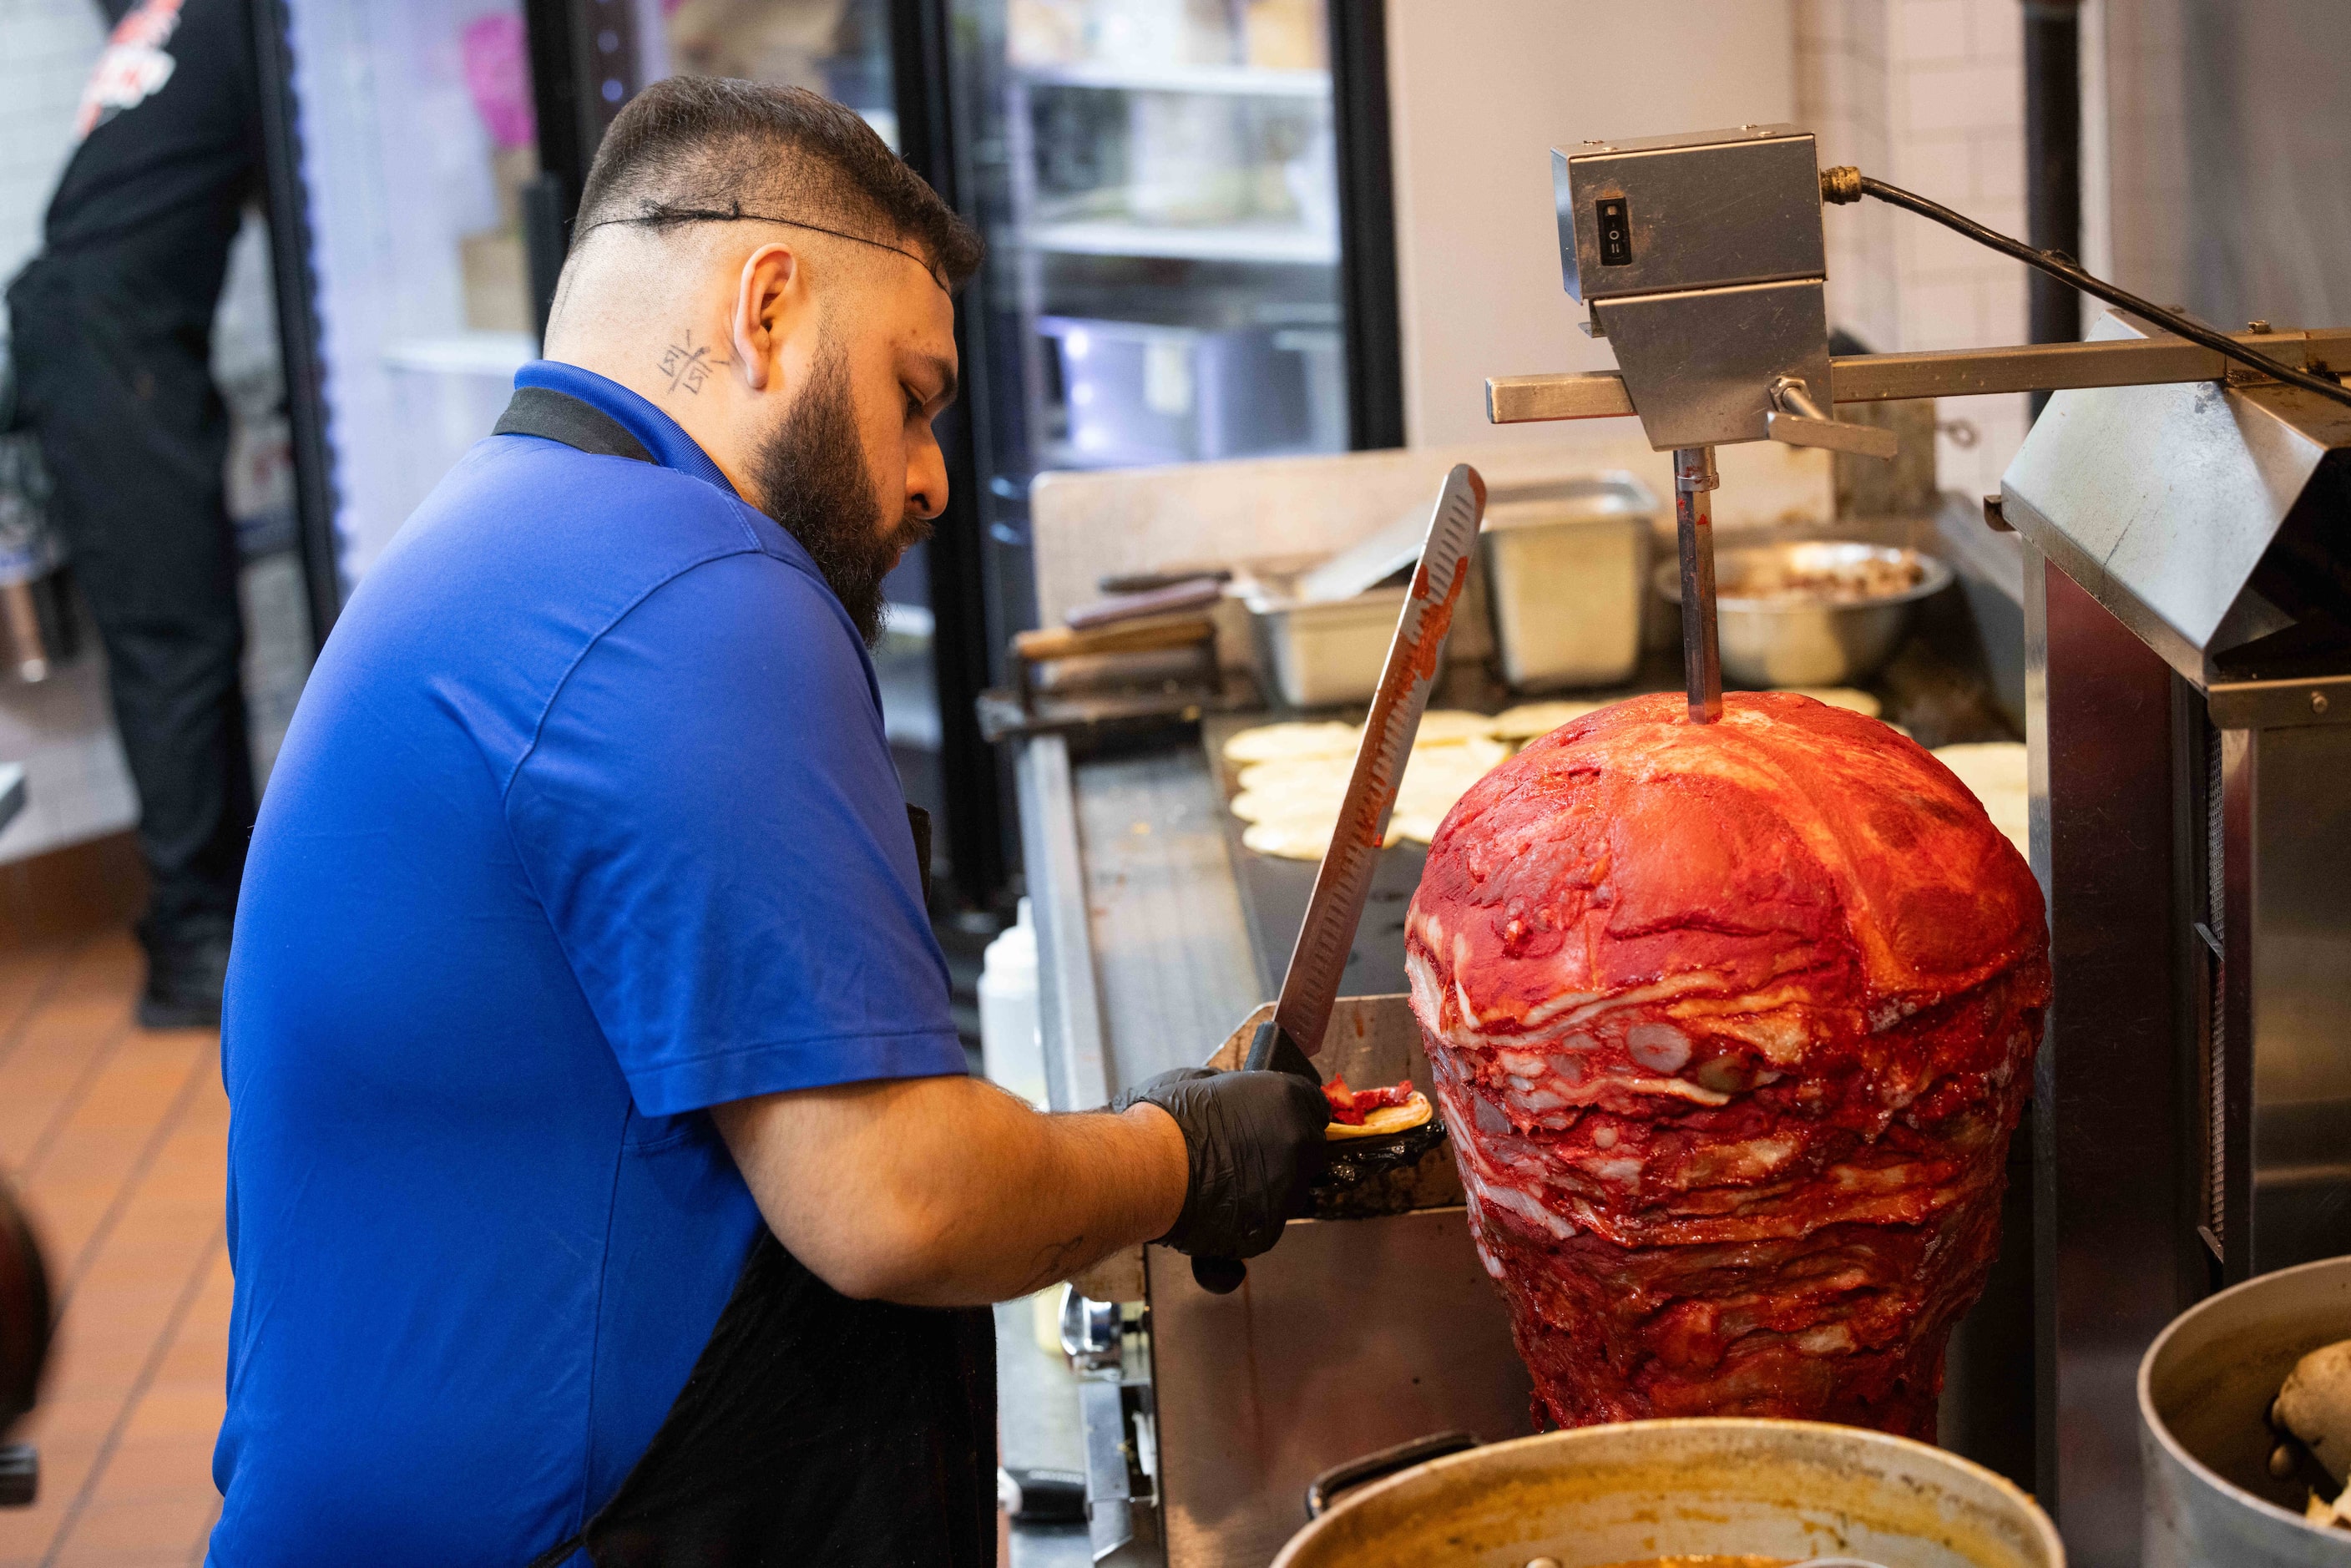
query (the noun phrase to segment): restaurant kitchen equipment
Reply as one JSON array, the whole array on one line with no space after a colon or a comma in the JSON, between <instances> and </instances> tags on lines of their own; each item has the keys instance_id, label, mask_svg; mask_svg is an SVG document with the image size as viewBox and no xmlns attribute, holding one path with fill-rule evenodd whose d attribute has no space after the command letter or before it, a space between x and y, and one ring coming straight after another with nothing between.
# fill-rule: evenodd
<instances>
[{"instance_id":1,"label":"restaurant kitchen equipment","mask_svg":"<svg viewBox=\"0 0 2351 1568\"><path fill-rule=\"evenodd\" d=\"M1081 1386L1095 1560L1197 1568L1269 1562L1302 1522L1305 1491L1324 1470L1372 1450L1449 1430L1496 1439L1530 1432L1531 1384L1512 1344L1508 1317L1473 1249L1453 1154L1438 1142L1412 1162L1319 1204L1317 1217L1291 1221L1275 1249L1249 1261L1240 1289L1222 1292L1201 1283L1190 1260L1155 1246L1120 1255L1074 1281L1064 1345L1088 1378ZM1319 1069L1359 1085L1410 1082L1426 1095L1434 1088L1406 997L1339 998L1315 1061ZM1247 1017L1206 1065L1238 1069L1274 1009L1270 1003Z\"/></svg>"},{"instance_id":2,"label":"restaurant kitchen equipment","mask_svg":"<svg viewBox=\"0 0 2351 1568\"><path fill-rule=\"evenodd\" d=\"M2215 1287L2351 1247L2351 799L2341 788L2351 757L2351 397L2333 376L2351 368L2351 330L2215 331L1853 169L1818 170L1810 132L1784 125L1557 150L1552 160L1564 279L1617 351L1619 372L1490 380L1489 414L1497 423L1637 414L1653 446L1677 449L1686 656L1692 718L1710 717L1719 686L1706 509L1714 444L1770 439L1878 455L1871 431L1834 420L1835 404L1989 392L2055 392L1986 508L1987 522L2024 540L2033 864L2050 900L2055 994L2034 1103L2035 1381L2008 1364L1960 1367L1985 1400L2032 1406L2037 1494L2053 1506L2077 1565L2136 1562L2143 1485L2126 1368L2173 1314ZM1865 195L1922 214L2164 329L2150 333L2112 316L2085 343L1831 358L1822 320L1823 205Z\"/></svg>"},{"instance_id":3,"label":"restaurant kitchen equipment","mask_svg":"<svg viewBox=\"0 0 2351 1568\"><path fill-rule=\"evenodd\" d=\"M1242 1065L1249 1071L1288 1071L1322 1087L1324 1080L1315 1065L1374 879L1386 831L1443 647L1469 575L1472 553L1487 499L1487 486L1474 467L1456 465L1439 492L1361 734L1336 824L1321 862L1273 1014L1259 1024ZM1416 1127L1378 1153L1355 1145L1343 1166L1333 1150L1332 1172L1352 1187L1364 1176L1416 1159L1435 1147ZM1195 1258L1195 1280L1212 1293L1230 1293L1246 1277L1239 1260ZM1369 1086L1395 1080L1357 1080Z\"/></svg>"},{"instance_id":4,"label":"restaurant kitchen equipment","mask_svg":"<svg viewBox=\"0 0 2351 1568\"><path fill-rule=\"evenodd\" d=\"M1335 1145L1311 1217L1292 1221L1273 1250L1253 1260L1195 1257L1186 1269L1160 1248L1142 1248L1099 1266L1076 1283L1067 1345L1077 1364L1108 1375L1085 1385L1091 1522L1097 1559L1159 1545L1170 1564L1263 1561L1296 1524L1284 1495L1298 1496L1317 1472L1377 1441L1421 1435L1426 1422L1512 1432L1525 1424L1529 1387L1469 1240L1458 1174L1434 1123L1387 1138ZM1252 1012L1207 1064L1220 1070L1268 1068L1369 1086L1410 1082L1424 1098L1434 1092L1417 1027L1403 997L1339 999L1339 988L1378 866L1383 838L1445 638L1468 580L1487 487L1473 467L1457 465L1440 490L1364 727L1332 845L1322 859L1278 1000ZM1376 1374L1333 1384L1327 1347L1376 1335L1382 1347Z\"/></svg>"},{"instance_id":5,"label":"restaurant kitchen equipment","mask_svg":"<svg viewBox=\"0 0 2351 1568\"><path fill-rule=\"evenodd\" d=\"M1543 1434L1437 1458L1391 1479L1343 1494L1285 1547L1274 1568L1412 1568L1439 1563L1462 1568L1520 1568L1530 1563L1795 1561L1797 1568L1866 1563L1887 1568L2064 1568L2065 1552L2046 1515L2012 1482L1931 1446L1869 1430L1819 1423L1718 1417L1614 1424Z\"/></svg>"},{"instance_id":6,"label":"restaurant kitchen equipment","mask_svg":"<svg viewBox=\"0 0 2351 1568\"><path fill-rule=\"evenodd\" d=\"M2313 1529L2304 1517L2306 1500L2316 1487L2331 1500L2339 1490L2329 1475L2281 1442L2268 1417L2284 1378L2304 1354L2351 1336L2351 1258L2339 1258L2267 1273L2210 1298L2178 1318L2152 1344L2138 1366L2138 1434L2149 1493L2144 1533L2144 1568L2189 1568L2224 1563L2234 1568L2329 1568L2351 1560L2351 1531ZM2288 1463L2273 1467L2272 1457L2283 1449Z\"/></svg>"},{"instance_id":7,"label":"restaurant kitchen equipment","mask_svg":"<svg viewBox=\"0 0 2351 1568\"><path fill-rule=\"evenodd\" d=\"M1532 694L1574 687L1609 686L1632 679L1641 659L1643 610L1656 498L1636 477L1621 472L1608 472L1556 485L1497 490L1490 499L1479 543L1484 588L1499 674L1513 691Z\"/></svg>"},{"instance_id":8,"label":"restaurant kitchen equipment","mask_svg":"<svg viewBox=\"0 0 2351 1568\"><path fill-rule=\"evenodd\" d=\"M1482 603L1496 673L1512 691L1527 694L1623 684L1636 671L1643 651L1642 624L1656 497L1638 478L1619 470L1497 488L1489 498L1468 604ZM1308 570L1290 572L1249 570L1241 592L1268 690L1288 706L1311 709L1368 699L1405 591L1380 585L1417 558L1421 532L1416 511Z\"/></svg>"},{"instance_id":9,"label":"restaurant kitchen equipment","mask_svg":"<svg viewBox=\"0 0 2351 1568\"><path fill-rule=\"evenodd\" d=\"M1092 1544L1016 1533L1015 1562L1058 1564L1088 1551L1118 1564L1264 1563L1301 1524L1308 1483L1368 1451L1448 1430L1496 1441L1530 1431L1529 1386L1499 1300L1475 1253L1450 1155L1438 1148L1421 1185L1378 1188L1353 1218L1299 1221L1231 1296L1202 1291L1183 1258L1143 1248L1081 1281L1068 1326L1085 1369L1067 1398L1081 1425L1094 1497ZM1081 1110L1155 1072L1188 1065L1279 988L1307 906L1313 867L1248 852L1225 804L1238 770L1221 756L1228 736L1260 720L1237 713L1091 748L1081 734L1045 733L1014 743L1024 847L1037 931L1041 1031L1053 1107ZM1060 476L1040 486L1040 593L1052 614L1096 598L1113 576L1141 587L1259 549L1271 518L1302 551L1329 556L1427 495L1434 462L1425 452L1383 452L1143 473ZM1358 1085L1428 1079L1403 990L1401 916L1418 873L1420 847L1405 842L1384 852L1319 1066ZM1604 441L1569 450L1522 442L1458 452L1489 478L1492 498L1637 465L1649 455L1631 443ZM1724 467L1748 476L1725 513L1742 527L1827 507L1827 465L1777 447L1741 453ZM1036 1413L1007 1385L1008 1462L1076 1464L1081 1452L1019 1446ZM1465 609L1452 628L1463 682L1488 626ZM1244 623L1225 649L1237 669L1250 642ZM1254 1027L1240 1031L1219 1064L1241 1061ZM1932 522L1904 538L1939 538Z\"/></svg>"}]
</instances>

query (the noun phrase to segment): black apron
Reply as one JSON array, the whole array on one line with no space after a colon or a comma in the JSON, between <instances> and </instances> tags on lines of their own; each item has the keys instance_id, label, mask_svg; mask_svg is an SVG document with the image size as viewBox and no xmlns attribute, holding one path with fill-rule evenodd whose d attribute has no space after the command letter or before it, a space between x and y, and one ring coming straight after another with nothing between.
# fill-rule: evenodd
<instances>
[{"instance_id":1,"label":"black apron","mask_svg":"<svg viewBox=\"0 0 2351 1568\"><path fill-rule=\"evenodd\" d=\"M987 1309L935 1310L849 1300L801 1266L764 1227L708 1342L645 1453L578 1534L539 1554L530 1568L554 1568L582 1549L596 1568L745 1568L758 1564L989 1568L995 1563L995 1359L992 1314ZM546 389L519 389L495 433L538 435L591 453L651 462L650 454L621 423L580 400ZM907 808L928 895L929 819Z\"/></svg>"}]
</instances>

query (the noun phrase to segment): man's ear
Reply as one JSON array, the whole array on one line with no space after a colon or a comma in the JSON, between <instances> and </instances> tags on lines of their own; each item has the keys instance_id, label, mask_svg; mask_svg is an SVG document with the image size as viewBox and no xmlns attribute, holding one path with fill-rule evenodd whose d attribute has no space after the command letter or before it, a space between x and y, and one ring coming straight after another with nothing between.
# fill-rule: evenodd
<instances>
[{"instance_id":1,"label":"man's ear","mask_svg":"<svg viewBox=\"0 0 2351 1568\"><path fill-rule=\"evenodd\" d=\"M747 257L741 271L733 313L734 358L748 388L763 392L768 384L779 342L789 334L789 316L800 306L803 280L796 253L786 244L772 243L760 246Z\"/></svg>"}]
</instances>

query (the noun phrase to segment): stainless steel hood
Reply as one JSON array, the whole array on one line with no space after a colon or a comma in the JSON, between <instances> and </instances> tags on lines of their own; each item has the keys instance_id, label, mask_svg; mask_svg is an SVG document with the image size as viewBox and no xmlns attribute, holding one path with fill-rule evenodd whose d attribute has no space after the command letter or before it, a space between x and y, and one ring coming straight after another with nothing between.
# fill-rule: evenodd
<instances>
[{"instance_id":1,"label":"stainless steel hood","mask_svg":"<svg viewBox=\"0 0 2351 1568\"><path fill-rule=\"evenodd\" d=\"M2288 538L2315 530L2322 496L2342 483L2351 458L2351 410L2292 387L2202 382L2072 390L2054 393L2002 479L2003 515L2018 531L2185 677L2214 698L2269 699L2262 723L2289 722L2260 671L2217 663L2225 654L2290 627L2313 603L2279 604L2262 591L2274 578L2328 606L2329 585L2276 558L2296 547ZM2351 559L2351 540L2320 536L2305 541L2339 560ZM2142 336L2110 316L2092 333L2095 340ZM2294 680L2291 697L2306 708L2311 682Z\"/></svg>"}]
</instances>

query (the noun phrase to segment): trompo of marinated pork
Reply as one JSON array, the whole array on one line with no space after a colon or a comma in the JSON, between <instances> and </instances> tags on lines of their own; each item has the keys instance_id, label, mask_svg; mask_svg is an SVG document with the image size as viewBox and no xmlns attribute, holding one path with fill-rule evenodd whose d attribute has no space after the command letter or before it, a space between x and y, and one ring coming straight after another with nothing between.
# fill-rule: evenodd
<instances>
[{"instance_id":1,"label":"trompo of marinated pork","mask_svg":"<svg viewBox=\"0 0 2351 1568\"><path fill-rule=\"evenodd\" d=\"M1542 1414L1563 1427L1648 1416L1744 1414L1834 1420L1931 1438L1948 1333L1980 1291L1996 1248L2005 1149L2029 1091L2050 985L2043 902L2029 867L1972 796L1928 752L1881 723L1792 694L1731 694L1720 723L1691 725L1680 695L1645 695L1589 715L1536 741L1469 789L1437 832L1408 920L1406 967L1481 1257L1506 1299Z\"/></svg>"}]
</instances>

